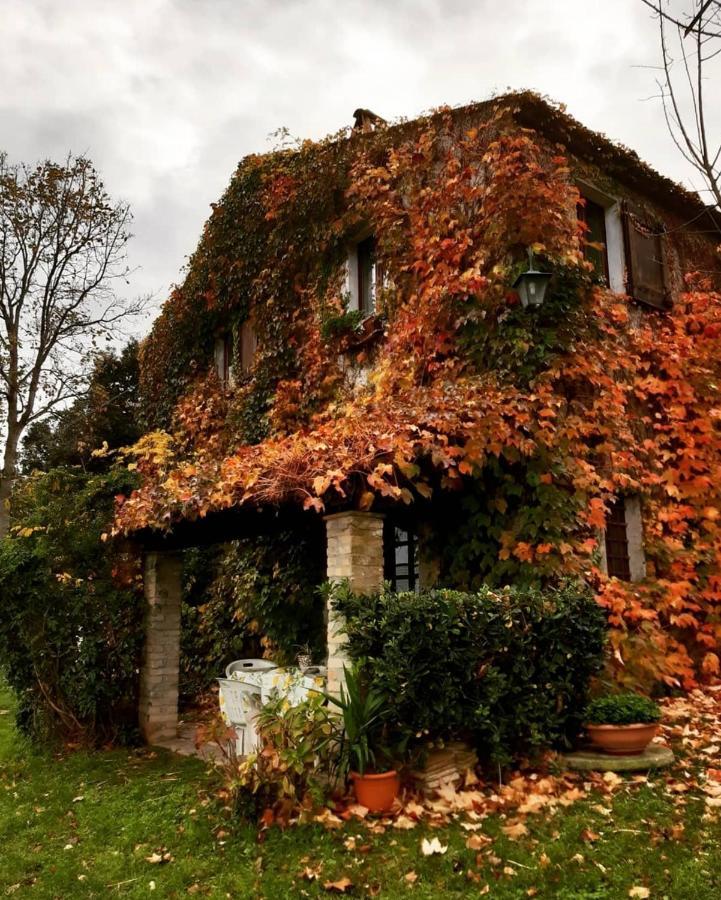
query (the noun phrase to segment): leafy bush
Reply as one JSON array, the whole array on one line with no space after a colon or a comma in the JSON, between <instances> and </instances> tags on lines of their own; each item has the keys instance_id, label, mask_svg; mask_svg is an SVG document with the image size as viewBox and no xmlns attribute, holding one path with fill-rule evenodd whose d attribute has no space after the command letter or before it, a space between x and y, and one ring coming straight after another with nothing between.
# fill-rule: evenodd
<instances>
[{"instance_id":1,"label":"leafy bush","mask_svg":"<svg viewBox=\"0 0 721 900\"><path fill-rule=\"evenodd\" d=\"M329 788L328 775L335 767L338 726L337 717L331 716L322 693L310 693L307 699L292 707L282 696L271 699L262 709L255 720L262 740L259 750L239 759L235 753L234 732L219 723L204 732L203 741L214 740L223 753L221 771L236 811L241 815L252 820L262 817L266 825L275 822L286 824L291 817L321 804L326 798Z\"/></svg>"},{"instance_id":2,"label":"leafy bush","mask_svg":"<svg viewBox=\"0 0 721 900\"><path fill-rule=\"evenodd\" d=\"M14 522L9 535L0 544L0 659L18 699L18 725L35 736L89 742L133 736L137 725L138 670L141 650L143 610L138 561L131 553L103 543L101 537L112 517L114 496L133 487L134 475L120 469L92 476L76 469L57 469L22 480L13 497Z\"/></svg>"},{"instance_id":3,"label":"leafy bush","mask_svg":"<svg viewBox=\"0 0 721 900\"><path fill-rule=\"evenodd\" d=\"M587 723L594 724L625 725L658 722L661 716L660 706L649 698L639 694L629 692L616 695L611 695L597 698L588 705L584 718Z\"/></svg>"},{"instance_id":4,"label":"leafy bush","mask_svg":"<svg viewBox=\"0 0 721 900\"><path fill-rule=\"evenodd\" d=\"M393 704L397 720L420 737L439 738L472 735L483 757L506 762L512 755L537 751L549 745L567 746L579 731L590 678L601 668L606 627L605 616L587 587L570 583L555 589L509 588L496 592L486 587L473 594L439 589L415 593L395 593L386 588L377 595L356 596L345 585L335 589L335 605L347 619L348 651L352 659L363 663L375 688Z\"/></svg>"}]
</instances>

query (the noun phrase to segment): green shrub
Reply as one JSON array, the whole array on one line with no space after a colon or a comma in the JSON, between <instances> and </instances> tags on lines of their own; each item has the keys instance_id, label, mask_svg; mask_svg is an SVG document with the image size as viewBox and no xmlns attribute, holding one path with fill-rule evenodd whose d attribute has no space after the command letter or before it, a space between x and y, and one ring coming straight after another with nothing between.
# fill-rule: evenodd
<instances>
[{"instance_id":1,"label":"green shrub","mask_svg":"<svg viewBox=\"0 0 721 900\"><path fill-rule=\"evenodd\" d=\"M629 692L596 698L587 707L584 719L587 723L594 724L625 725L658 722L661 716L660 706L649 698L639 694Z\"/></svg>"},{"instance_id":2,"label":"green shrub","mask_svg":"<svg viewBox=\"0 0 721 900\"><path fill-rule=\"evenodd\" d=\"M397 594L386 588L379 595L354 596L345 585L335 589L335 605L346 618L349 656L363 664L374 686L393 704L397 721L420 737L439 738L472 735L483 757L504 762L521 753L531 753L548 746L568 746L579 731L590 678L601 668L606 627L605 616L586 587L571 583L556 589L544 591L530 587L464 593L441 589Z\"/></svg>"},{"instance_id":3,"label":"green shrub","mask_svg":"<svg viewBox=\"0 0 721 900\"><path fill-rule=\"evenodd\" d=\"M36 737L92 742L131 737L137 730L138 672L142 639L142 595L137 558L128 551L100 540L111 519L114 496L131 489L135 476L120 469L101 475L89 475L78 469L56 469L22 480L13 497L13 523L10 534L0 542L0 655L9 683L18 697L18 725Z\"/></svg>"}]
</instances>

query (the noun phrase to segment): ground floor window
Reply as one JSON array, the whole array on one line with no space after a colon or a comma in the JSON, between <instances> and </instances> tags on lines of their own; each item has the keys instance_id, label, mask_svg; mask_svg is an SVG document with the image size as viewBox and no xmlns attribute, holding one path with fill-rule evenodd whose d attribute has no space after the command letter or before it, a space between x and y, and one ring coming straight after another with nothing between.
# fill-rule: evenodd
<instances>
[{"instance_id":1,"label":"ground floor window","mask_svg":"<svg viewBox=\"0 0 721 900\"><path fill-rule=\"evenodd\" d=\"M405 525L400 525L390 520L386 520L384 524L384 578L391 583L392 588L397 591L417 591L419 587L419 561L417 536L412 529Z\"/></svg>"},{"instance_id":2,"label":"ground floor window","mask_svg":"<svg viewBox=\"0 0 721 900\"><path fill-rule=\"evenodd\" d=\"M614 502L610 508L606 524L605 543L607 570L609 576L616 577L622 580L631 581L631 575L628 533L627 529L626 506L625 498L621 497Z\"/></svg>"}]
</instances>

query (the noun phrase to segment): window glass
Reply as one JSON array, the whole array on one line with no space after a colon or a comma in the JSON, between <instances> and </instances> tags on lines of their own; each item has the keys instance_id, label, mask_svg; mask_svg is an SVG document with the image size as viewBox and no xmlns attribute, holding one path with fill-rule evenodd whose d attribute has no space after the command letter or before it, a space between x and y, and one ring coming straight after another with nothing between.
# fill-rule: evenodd
<instances>
[{"instance_id":1,"label":"window glass","mask_svg":"<svg viewBox=\"0 0 721 900\"><path fill-rule=\"evenodd\" d=\"M418 552L418 544L416 535L410 530L404 527L400 527L386 520L384 524L384 578L391 583L392 588L397 591L415 591L419 589Z\"/></svg>"},{"instance_id":2,"label":"window glass","mask_svg":"<svg viewBox=\"0 0 721 900\"><path fill-rule=\"evenodd\" d=\"M357 244L358 266L358 307L360 311L367 315L373 314L375 310L376 277L375 250L375 241L372 236Z\"/></svg>"},{"instance_id":3,"label":"window glass","mask_svg":"<svg viewBox=\"0 0 721 900\"><path fill-rule=\"evenodd\" d=\"M630 565L625 502L625 498L620 498L614 502L609 511L606 524L605 541L607 568L608 575L627 581L631 581Z\"/></svg>"},{"instance_id":4,"label":"window glass","mask_svg":"<svg viewBox=\"0 0 721 900\"><path fill-rule=\"evenodd\" d=\"M605 220L605 209L600 205L584 197L582 204L578 203L577 212L578 217L586 226L584 252L584 257L592 263L596 276L608 283L609 279L606 229Z\"/></svg>"}]
</instances>

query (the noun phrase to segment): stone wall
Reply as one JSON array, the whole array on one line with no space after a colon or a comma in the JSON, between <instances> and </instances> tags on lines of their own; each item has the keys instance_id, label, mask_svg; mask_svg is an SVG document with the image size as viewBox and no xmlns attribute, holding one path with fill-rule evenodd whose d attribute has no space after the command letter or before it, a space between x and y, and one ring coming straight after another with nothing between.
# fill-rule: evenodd
<instances>
[{"instance_id":1,"label":"stone wall","mask_svg":"<svg viewBox=\"0 0 721 900\"><path fill-rule=\"evenodd\" d=\"M139 717L141 731L148 744L175 738L177 734L182 580L182 558L179 554L148 553L144 563L144 586L146 602L145 641L141 674Z\"/></svg>"},{"instance_id":2,"label":"stone wall","mask_svg":"<svg viewBox=\"0 0 721 900\"><path fill-rule=\"evenodd\" d=\"M382 586L384 569L383 546L383 515L353 511L348 511L326 517L327 549L327 579L336 583L347 579L352 589L359 593L376 591ZM341 648L345 638L342 619L330 607L326 612L327 616L328 672L328 691L337 693L342 682L343 668L346 658Z\"/></svg>"}]
</instances>

